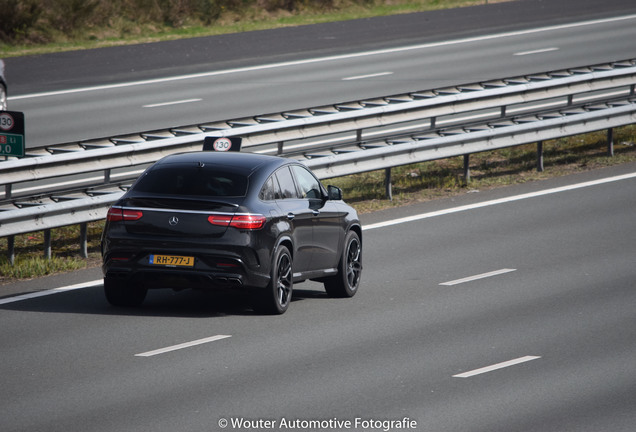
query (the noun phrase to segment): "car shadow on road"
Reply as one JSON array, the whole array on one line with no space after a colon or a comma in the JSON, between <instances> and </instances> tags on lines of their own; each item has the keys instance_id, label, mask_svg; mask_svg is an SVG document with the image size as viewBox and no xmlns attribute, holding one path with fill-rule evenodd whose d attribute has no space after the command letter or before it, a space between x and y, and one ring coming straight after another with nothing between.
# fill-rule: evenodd
<instances>
[{"instance_id":1,"label":"car shadow on road","mask_svg":"<svg viewBox=\"0 0 636 432\"><path fill-rule=\"evenodd\" d=\"M260 315L252 310L250 298L246 292L240 291L213 291L191 290L175 291L168 289L150 290L143 304L139 307L116 307L111 305L106 301L102 286L96 286L87 288L27 299L0 305L0 309L6 310L42 313L84 314L149 317L204 318L208 318L228 316L256 316ZM303 284L303 289L294 289L291 307L300 302L308 300L329 298L323 290L315 289L307 284Z\"/></svg>"}]
</instances>

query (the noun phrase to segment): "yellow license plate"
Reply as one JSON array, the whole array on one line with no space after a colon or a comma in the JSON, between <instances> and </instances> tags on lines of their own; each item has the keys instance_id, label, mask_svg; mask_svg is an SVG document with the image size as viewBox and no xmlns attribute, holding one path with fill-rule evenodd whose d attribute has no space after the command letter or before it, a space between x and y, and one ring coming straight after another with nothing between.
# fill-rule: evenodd
<instances>
[{"instance_id":1,"label":"yellow license plate","mask_svg":"<svg viewBox=\"0 0 636 432\"><path fill-rule=\"evenodd\" d=\"M188 256L164 255L149 255L149 264L154 265L173 266L190 267L194 267L194 257Z\"/></svg>"}]
</instances>

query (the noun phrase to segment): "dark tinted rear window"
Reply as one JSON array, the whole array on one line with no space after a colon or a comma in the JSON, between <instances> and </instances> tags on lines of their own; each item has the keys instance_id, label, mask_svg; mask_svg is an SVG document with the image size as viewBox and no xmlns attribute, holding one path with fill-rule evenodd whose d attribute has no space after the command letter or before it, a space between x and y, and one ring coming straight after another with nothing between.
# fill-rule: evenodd
<instances>
[{"instance_id":1,"label":"dark tinted rear window","mask_svg":"<svg viewBox=\"0 0 636 432\"><path fill-rule=\"evenodd\" d=\"M133 188L135 192L172 195L189 196L228 197L245 196L247 190L248 180L244 175L224 171L212 166L199 167L195 166L169 165L151 169L140 178Z\"/></svg>"}]
</instances>

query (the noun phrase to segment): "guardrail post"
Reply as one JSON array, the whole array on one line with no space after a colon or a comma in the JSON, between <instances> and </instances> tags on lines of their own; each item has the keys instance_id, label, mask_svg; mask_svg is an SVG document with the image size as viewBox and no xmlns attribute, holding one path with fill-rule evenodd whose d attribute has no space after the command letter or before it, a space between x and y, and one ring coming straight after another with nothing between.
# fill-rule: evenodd
<instances>
[{"instance_id":1,"label":"guardrail post","mask_svg":"<svg viewBox=\"0 0 636 432\"><path fill-rule=\"evenodd\" d=\"M8 260L10 265L13 266L15 262L15 237L16 236L12 235L7 237L7 243L8 247L7 254Z\"/></svg>"},{"instance_id":2,"label":"guardrail post","mask_svg":"<svg viewBox=\"0 0 636 432\"><path fill-rule=\"evenodd\" d=\"M85 222L80 224L80 254L82 258L88 258L88 253L87 240L88 234L87 223Z\"/></svg>"},{"instance_id":3,"label":"guardrail post","mask_svg":"<svg viewBox=\"0 0 636 432\"><path fill-rule=\"evenodd\" d=\"M465 154L464 156L463 154L464 172L464 179L467 184L470 180L470 154Z\"/></svg>"},{"instance_id":4,"label":"guardrail post","mask_svg":"<svg viewBox=\"0 0 636 432\"><path fill-rule=\"evenodd\" d=\"M6 184L5 187L5 199L10 199L12 194L12 184Z\"/></svg>"},{"instance_id":5,"label":"guardrail post","mask_svg":"<svg viewBox=\"0 0 636 432\"><path fill-rule=\"evenodd\" d=\"M543 155L543 143L544 142L540 141L537 144L537 171L539 172L543 172L544 170Z\"/></svg>"},{"instance_id":6,"label":"guardrail post","mask_svg":"<svg viewBox=\"0 0 636 432\"><path fill-rule=\"evenodd\" d=\"M614 145L613 132L613 128L609 128L607 131L608 152L608 156L613 157L614 155Z\"/></svg>"},{"instance_id":7,"label":"guardrail post","mask_svg":"<svg viewBox=\"0 0 636 432\"><path fill-rule=\"evenodd\" d=\"M44 257L48 260L52 259L51 258L51 230L47 228L44 232Z\"/></svg>"},{"instance_id":8,"label":"guardrail post","mask_svg":"<svg viewBox=\"0 0 636 432\"><path fill-rule=\"evenodd\" d=\"M277 155L282 155L284 150L284 141L283 143L282 141L277 143Z\"/></svg>"},{"instance_id":9,"label":"guardrail post","mask_svg":"<svg viewBox=\"0 0 636 432\"><path fill-rule=\"evenodd\" d=\"M391 201L392 201L392 175L391 168L386 168L385 171L385 188L386 198Z\"/></svg>"}]
</instances>

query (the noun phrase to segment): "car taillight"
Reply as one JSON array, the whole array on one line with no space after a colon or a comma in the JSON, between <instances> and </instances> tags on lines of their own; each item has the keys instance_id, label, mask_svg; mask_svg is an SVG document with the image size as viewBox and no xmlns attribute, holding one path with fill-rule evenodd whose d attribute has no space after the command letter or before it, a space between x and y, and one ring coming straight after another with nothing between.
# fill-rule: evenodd
<instances>
[{"instance_id":1,"label":"car taillight","mask_svg":"<svg viewBox=\"0 0 636 432\"><path fill-rule=\"evenodd\" d=\"M266 221L266 217L262 215L235 215L232 219L230 226L240 229L256 230L262 228Z\"/></svg>"},{"instance_id":2,"label":"car taillight","mask_svg":"<svg viewBox=\"0 0 636 432\"><path fill-rule=\"evenodd\" d=\"M108 210L107 216L107 220L111 222L122 221L122 220L127 221L134 221L139 219L143 216L143 212L136 210L132 210L115 207L113 207Z\"/></svg>"},{"instance_id":3,"label":"car taillight","mask_svg":"<svg viewBox=\"0 0 636 432\"><path fill-rule=\"evenodd\" d=\"M232 220L232 216L230 215L212 215L208 217L208 222L214 225L227 227L230 223Z\"/></svg>"},{"instance_id":4,"label":"car taillight","mask_svg":"<svg viewBox=\"0 0 636 432\"><path fill-rule=\"evenodd\" d=\"M248 214L246 215L212 215L208 217L208 222L214 225L227 227L231 227L243 230L257 230L262 228L266 221L266 217L259 214Z\"/></svg>"}]
</instances>

